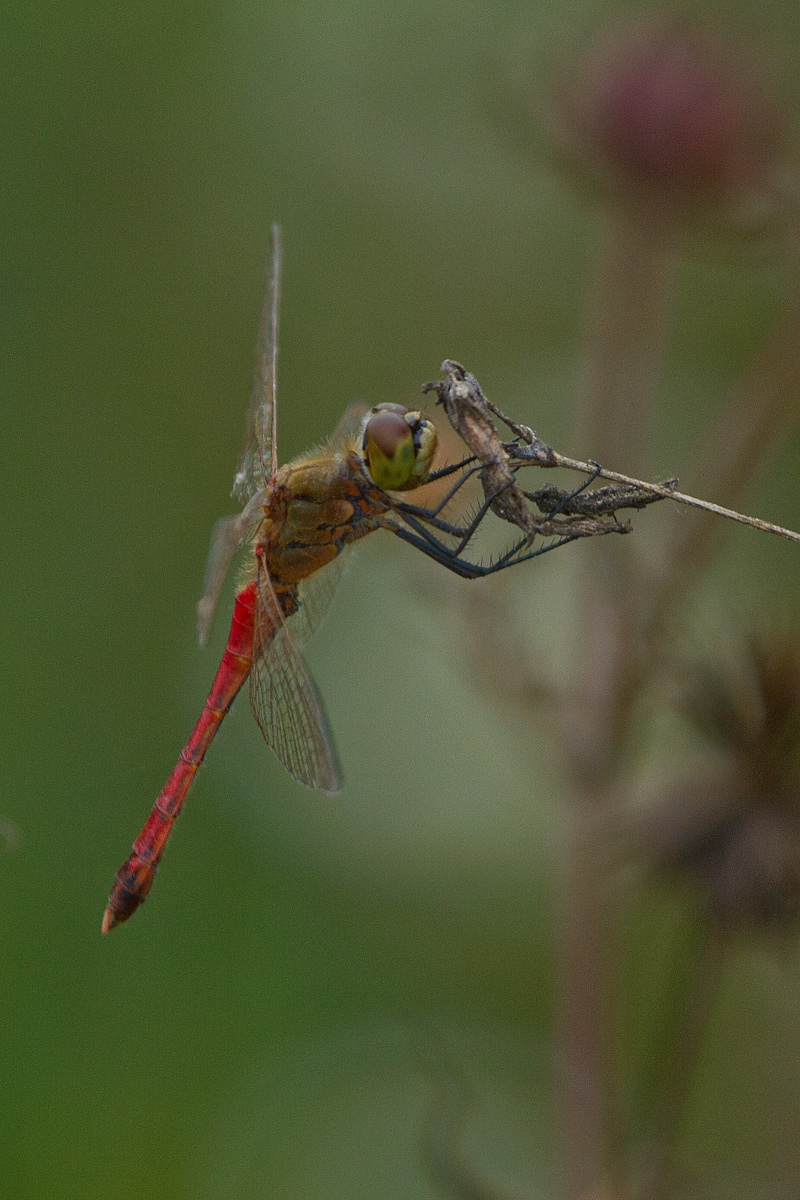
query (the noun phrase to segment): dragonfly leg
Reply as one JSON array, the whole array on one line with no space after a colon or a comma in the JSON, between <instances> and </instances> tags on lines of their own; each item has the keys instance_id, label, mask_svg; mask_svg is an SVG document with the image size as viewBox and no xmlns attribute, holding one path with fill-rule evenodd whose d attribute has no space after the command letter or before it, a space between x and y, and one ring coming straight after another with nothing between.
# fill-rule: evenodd
<instances>
[{"instance_id":1,"label":"dragonfly leg","mask_svg":"<svg viewBox=\"0 0 800 1200\"><path fill-rule=\"evenodd\" d=\"M408 505L404 502L395 502L392 509L401 515L403 519L409 523L426 523L441 532L456 538L463 537L465 530L461 527L447 522L436 516L434 512L417 506Z\"/></svg>"},{"instance_id":2,"label":"dragonfly leg","mask_svg":"<svg viewBox=\"0 0 800 1200\"><path fill-rule=\"evenodd\" d=\"M494 574L501 570L539 556L578 539L578 535L566 535L536 549L523 552L529 543L527 537L521 539L492 564L477 564L471 562L437 541L430 534L426 537L409 529L394 527L393 532L400 538L420 550L434 561L463 578L472 579L483 578Z\"/></svg>"},{"instance_id":3,"label":"dragonfly leg","mask_svg":"<svg viewBox=\"0 0 800 1200\"><path fill-rule=\"evenodd\" d=\"M431 523L437 530L442 529L443 522L431 521L424 510L416 510L410 505L411 512L406 508L400 510L401 517L411 529L422 538L435 550L452 558L459 558L473 536L494 501L502 494L503 488L494 496L484 501L480 506L466 528L446 527L443 531L460 539L456 547L450 547L435 537L426 526Z\"/></svg>"},{"instance_id":4,"label":"dragonfly leg","mask_svg":"<svg viewBox=\"0 0 800 1200\"><path fill-rule=\"evenodd\" d=\"M513 481L509 481L493 495L486 498L477 510L466 527L461 528L436 519L434 513L440 510L430 510L417 506L401 503L395 506L410 527L433 544L456 556L460 555L469 543L488 511ZM453 548L446 547L423 527L428 524L439 530L459 539L458 545ZM482 465L471 469L452 491L453 495L468 476L483 469Z\"/></svg>"},{"instance_id":5,"label":"dragonfly leg","mask_svg":"<svg viewBox=\"0 0 800 1200\"><path fill-rule=\"evenodd\" d=\"M529 546L530 540L527 535L489 567L480 567L462 558L462 554L489 510L507 488L511 486L511 481L482 503L466 527L459 528L441 520L437 515L457 493L467 479L484 468L482 463L467 470L436 507L429 509L400 501L396 503L395 509L412 532L410 536L396 526L395 532L437 561L467 577L482 577L519 561L524 561L573 540L576 535L567 535L548 545L522 555L522 549ZM565 510L573 499L587 489L601 473L601 466L592 460L593 472L577 489L563 496L548 518L552 520ZM428 526L459 539L457 546L449 547L434 535ZM468 459L454 468L444 468L445 472L468 466L472 460Z\"/></svg>"},{"instance_id":6,"label":"dragonfly leg","mask_svg":"<svg viewBox=\"0 0 800 1200\"><path fill-rule=\"evenodd\" d=\"M602 470L601 465L594 460L588 460L589 464L594 468L593 473L584 480L582 484L564 497L550 515L550 519L562 513L569 504L569 502L589 488L594 481L598 478Z\"/></svg>"},{"instance_id":7,"label":"dragonfly leg","mask_svg":"<svg viewBox=\"0 0 800 1200\"><path fill-rule=\"evenodd\" d=\"M465 468L478 460L474 454L457 463L451 464L430 473L425 483L435 482Z\"/></svg>"},{"instance_id":8,"label":"dragonfly leg","mask_svg":"<svg viewBox=\"0 0 800 1200\"><path fill-rule=\"evenodd\" d=\"M396 500L394 506L399 511L418 517L455 536L461 536L462 530L443 521L438 520L439 515L450 502L468 479L483 468L480 464L466 471L447 492L438 504L430 508L411 504L406 501ZM465 468L475 461L474 457L432 474L425 483L434 482L458 470Z\"/></svg>"}]
</instances>

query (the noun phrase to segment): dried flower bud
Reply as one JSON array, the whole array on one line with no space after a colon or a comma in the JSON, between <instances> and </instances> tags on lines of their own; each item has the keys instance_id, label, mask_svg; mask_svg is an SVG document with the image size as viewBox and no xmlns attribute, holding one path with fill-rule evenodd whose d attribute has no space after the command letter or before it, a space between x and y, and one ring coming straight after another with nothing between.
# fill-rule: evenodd
<instances>
[{"instance_id":1,"label":"dried flower bud","mask_svg":"<svg viewBox=\"0 0 800 1200\"><path fill-rule=\"evenodd\" d=\"M425 383L422 392L437 391L437 402L442 405L452 427L460 436L474 457L484 464L481 474L481 482L487 501L491 501L492 509L500 518L518 526L532 540L539 530L538 525L517 482L506 451L501 442L492 419L492 410L476 378L459 363L448 359L441 365L447 379L439 383Z\"/></svg>"},{"instance_id":2,"label":"dried flower bud","mask_svg":"<svg viewBox=\"0 0 800 1200\"><path fill-rule=\"evenodd\" d=\"M717 752L713 762L665 790L641 820L640 831L648 857L661 869L692 882L704 897L710 917L724 926L776 926L800 917L800 645L780 636L743 635L725 662L704 663L685 672L679 700L680 709Z\"/></svg>"},{"instance_id":3,"label":"dried flower bud","mask_svg":"<svg viewBox=\"0 0 800 1200\"><path fill-rule=\"evenodd\" d=\"M725 219L761 216L774 202L770 194L784 143L783 111L758 77L750 60L719 41L677 21L654 22L606 37L586 53L559 88L552 129L558 149L569 165L624 200L678 209L714 210Z\"/></svg>"}]
</instances>

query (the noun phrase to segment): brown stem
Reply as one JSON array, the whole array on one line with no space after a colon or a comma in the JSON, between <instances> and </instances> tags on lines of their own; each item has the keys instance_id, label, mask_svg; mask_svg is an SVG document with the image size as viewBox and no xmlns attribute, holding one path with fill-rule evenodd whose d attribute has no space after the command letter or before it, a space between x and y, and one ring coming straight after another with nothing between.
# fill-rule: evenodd
<instances>
[{"instance_id":1,"label":"brown stem","mask_svg":"<svg viewBox=\"0 0 800 1200\"><path fill-rule=\"evenodd\" d=\"M597 469L595 464L574 459L551 451L553 465L590 474L627 485L635 486L672 501L702 510L710 516L720 517L747 525L760 531L770 533L791 541L800 542L800 533L700 498L681 492L674 488L660 484L654 484L604 468Z\"/></svg>"},{"instance_id":2,"label":"brown stem","mask_svg":"<svg viewBox=\"0 0 800 1200\"><path fill-rule=\"evenodd\" d=\"M624 1162L618 1023L619 1007L615 997L617 920L597 833L610 803L607 785L612 775L629 706L629 679L635 659L634 632L637 624L633 589L626 584L624 560L613 552L601 559L588 553L580 595L585 598L576 623L581 643L576 653L578 706L563 713L574 785L569 821L560 969L560 1059L557 1077L565 1196L572 1200L603 1184L621 1193ZM622 208L606 216L594 274L589 290L583 336L584 356L576 437L602 460L616 455L633 468L641 463L647 443L663 358L674 255L674 226L643 211Z\"/></svg>"},{"instance_id":3,"label":"brown stem","mask_svg":"<svg viewBox=\"0 0 800 1200\"><path fill-rule=\"evenodd\" d=\"M617 978L616 925L609 895L609 874L603 852L603 832L597 828L602 804L584 794L570 809L565 884L561 917L560 974L557 1013L556 1067L558 1120L560 1128L562 1193L571 1200L588 1195L602 1184L614 1195L623 1194L619 1178L622 1167L618 1064L614 1041L616 1001L614 983Z\"/></svg>"},{"instance_id":4,"label":"brown stem","mask_svg":"<svg viewBox=\"0 0 800 1200\"><path fill-rule=\"evenodd\" d=\"M646 452L661 373L669 324L667 314L675 261L676 227L667 213L662 221L650 210L621 207L604 215L594 274L589 286L582 339L583 359L574 436L577 445L584 444L601 462L613 455L630 469L640 469Z\"/></svg>"},{"instance_id":5,"label":"brown stem","mask_svg":"<svg viewBox=\"0 0 800 1200\"><path fill-rule=\"evenodd\" d=\"M702 917L698 926L693 922L689 934L693 944L680 940L674 960L672 978L667 990L668 1011L661 1023L661 1045L655 1066L660 1073L655 1083L649 1107L649 1132L652 1148L644 1194L648 1200L667 1200L673 1189L676 1146L706 1039L711 1015L718 995L724 968L726 944L722 931Z\"/></svg>"},{"instance_id":6,"label":"brown stem","mask_svg":"<svg viewBox=\"0 0 800 1200\"><path fill-rule=\"evenodd\" d=\"M432 1029L425 1034L419 1032L415 1038L416 1059L419 1066L430 1078L433 1090L422 1130L421 1149L429 1176L439 1192L456 1200L521 1200L484 1177L463 1150L462 1143L468 1112L471 1105L471 1091L468 1079L449 1056L436 1031Z\"/></svg>"}]
</instances>

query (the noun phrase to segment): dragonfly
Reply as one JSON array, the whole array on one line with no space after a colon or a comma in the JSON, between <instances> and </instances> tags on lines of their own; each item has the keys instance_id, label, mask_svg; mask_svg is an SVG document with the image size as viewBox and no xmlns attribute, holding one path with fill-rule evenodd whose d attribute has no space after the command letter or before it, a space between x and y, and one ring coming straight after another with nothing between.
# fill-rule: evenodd
<instances>
[{"instance_id":1,"label":"dragonfly","mask_svg":"<svg viewBox=\"0 0 800 1200\"><path fill-rule=\"evenodd\" d=\"M243 550L245 560L225 649L201 715L127 857L117 872L101 927L104 934L128 919L148 895L175 822L213 738L248 676L251 711L268 745L293 778L311 788L334 794L342 787L342 773L324 706L301 650L330 602L348 546L377 529L387 529L461 577L479 579L573 539L567 537L532 550L525 536L489 565L474 562L463 555L490 505L482 503L465 526L450 523L441 514L474 470L473 457L433 470L437 446L436 428L422 413L395 403L379 403L366 413L351 411L325 446L277 466L277 361L279 289L282 253L280 228L272 227L272 266L260 322L255 371L243 449L231 494L243 505L242 512L218 520L212 533L203 594L198 606L198 639L206 644L222 586L235 555ZM456 475L434 507L417 506L404 499L407 492Z\"/></svg>"}]
</instances>

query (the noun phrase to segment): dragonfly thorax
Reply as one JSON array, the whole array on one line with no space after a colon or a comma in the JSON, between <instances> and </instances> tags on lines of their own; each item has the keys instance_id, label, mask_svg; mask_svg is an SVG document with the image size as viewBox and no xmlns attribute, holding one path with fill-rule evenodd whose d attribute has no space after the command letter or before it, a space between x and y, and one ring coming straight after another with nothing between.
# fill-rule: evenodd
<instances>
[{"instance_id":1,"label":"dragonfly thorax","mask_svg":"<svg viewBox=\"0 0 800 1200\"><path fill-rule=\"evenodd\" d=\"M399 404L383 403L372 408L364 420L362 439L362 451L365 464L372 479L379 488L391 491L411 490L425 483L430 472L437 445L437 436L434 426L417 411L411 411Z\"/></svg>"}]
</instances>

